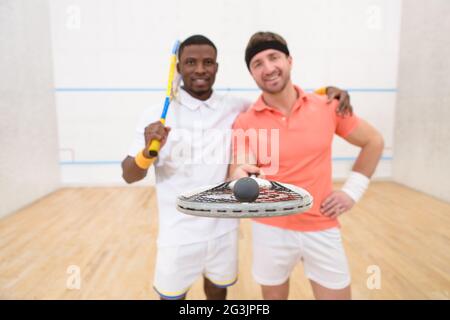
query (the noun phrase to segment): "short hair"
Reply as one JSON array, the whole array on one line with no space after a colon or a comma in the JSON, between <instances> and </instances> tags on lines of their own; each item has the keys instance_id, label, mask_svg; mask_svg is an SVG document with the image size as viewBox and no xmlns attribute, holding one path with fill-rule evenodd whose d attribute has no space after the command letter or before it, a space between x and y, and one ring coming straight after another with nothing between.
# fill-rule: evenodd
<instances>
[{"instance_id":1,"label":"short hair","mask_svg":"<svg viewBox=\"0 0 450 320\"><path fill-rule=\"evenodd\" d=\"M187 38L180 44L178 52L178 58L180 58L185 47L191 45L208 45L212 47L216 53L217 55L217 49L213 42L209 39L206 37L202 35L193 35Z\"/></svg>"},{"instance_id":2,"label":"short hair","mask_svg":"<svg viewBox=\"0 0 450 320\"><path fill-rule=\"evenodd\" d=\"M285 39L281 36L275 33L271 32L263 32L261 31L254 34L253 34L248 43L247 46L246 50L248 50L258 44L262 42L275 41L277 41L281 43L287 47L287 43Z\"/></svg>"},{"instance_id":3,"label":"short hair","mask_svg":"<svg viewBox=\"0 0 450 320\"><path fill-rule=\"evenodd\" d=\"M287 43L285 39L281 36L273 32L264 32L260 31L253 34L248 42L245 52L245 58L248 68L251 58L269 44L274 45L278 48L276 49L283 51L289 57L289 51L287 47Z\"/></svg>"}]
</instances>

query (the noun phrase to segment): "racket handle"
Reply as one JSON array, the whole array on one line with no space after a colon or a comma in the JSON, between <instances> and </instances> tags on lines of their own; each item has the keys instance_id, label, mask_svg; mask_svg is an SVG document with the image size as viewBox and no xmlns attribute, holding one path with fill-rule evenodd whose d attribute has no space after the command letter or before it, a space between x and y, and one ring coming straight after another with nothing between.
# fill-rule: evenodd
<instances>
[{"instance_id":1,"label":"racket handle","mask_svg":"<svg viewBox=\"0 0 450 320\"><path fill-rule=\"evenodd\" d=\"M156 157L158 156L161 145L160 141L158 140L152 140L148 149L148 153L150 157ZM164 126L165 124L165 118L161 118L160 121Z\"/></svg>"},{"instance_id":2,"label":"racket handle","mask_svg":"<svg viewBox=\"0 0 450 320\"><path fill-rule=\"evenodd\" d=\"M157 157L159 152L161 143L160 142L159 140L152 140L149 147L148 152L150 157Z\"/></svg>"}]
</instances>

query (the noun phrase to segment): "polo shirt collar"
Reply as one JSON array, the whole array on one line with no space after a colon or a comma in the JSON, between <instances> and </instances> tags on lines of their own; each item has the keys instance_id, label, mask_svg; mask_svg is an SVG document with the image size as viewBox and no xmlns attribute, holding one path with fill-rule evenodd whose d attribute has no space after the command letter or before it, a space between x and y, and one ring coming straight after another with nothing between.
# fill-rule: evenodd
<instances>
[{"instance_id":1,"label":"polo shirt collar","mask_svg":"<svg viewBox=\"0 0 450 320\"><path fill-rule=\"evenodd\" d=\"M213 92L209 99L205 100L206 101L200 100L192 96L186 91L180 87L177 99L177 100L180 104L192 110L196 110L202 106L205 106L212 109L216 109L217 107L218 96L217 95L214 90Z\"/></svg>"},{"instance_id":2,"label":"polo shirt collar","mask_svg":"<svg viewBox=\"0 0 450 320\"><path fill-rule=\"evenodd\" d=\"M253 109L256 111L270 110L274 110L274 108L267 105L264 100L263 98L263 94L260 95L260 96L253 106ZM294 86L294 87L298 94L298 98L292 110L299 108L307 99L307 96L303 90L299 87L295 85Z\"/></svg>"}]
</instances>

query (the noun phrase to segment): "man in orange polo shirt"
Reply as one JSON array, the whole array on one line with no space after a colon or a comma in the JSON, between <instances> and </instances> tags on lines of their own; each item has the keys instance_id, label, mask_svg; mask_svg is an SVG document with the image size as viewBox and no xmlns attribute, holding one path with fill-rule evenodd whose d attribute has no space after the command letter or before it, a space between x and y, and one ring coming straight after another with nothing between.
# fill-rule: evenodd
<instances>
[{"instance_id":1,"label":"man in orange polo shirt","mask_svg":"<svg viewBox=\"0 0 450 320\"><path fill-rule=\"evenodd\" d=\"M383 139L379 132L365 121L353 114L348 117L335 113L336 103L327 104L326 98L316 94L309 94L293 84L290 77L292 61L286 42L281 36L270 32L259 32L251 37L246 50L246 62L251 75L263 93L247 112L241 114L234 123L234 132L254 130L258 132L246 148L235 144L232 149L240 162L232 164L230 168L231 177L235 179L254 173L264 174L267 179L296 185L309 191L315 200L310 212L288 216L256 219L252 221L253 235L253 274L256 281L262 285L263 298L268 299L287 299L289 290L289 277L296 264L302 259L306 275L310 281L316 299L351 299L350 274L346 257L342 244L337 217L352 208L365 191L380 159L383 148ZM342 190L332 191L332 141L335 134L362 149ZM271 150L270 161L261 154L261 150ZM241 161L250 157L254 158L254 165ZM274 130L278 131L276 135L268 134Z\"/></svg>"}]
</instances>

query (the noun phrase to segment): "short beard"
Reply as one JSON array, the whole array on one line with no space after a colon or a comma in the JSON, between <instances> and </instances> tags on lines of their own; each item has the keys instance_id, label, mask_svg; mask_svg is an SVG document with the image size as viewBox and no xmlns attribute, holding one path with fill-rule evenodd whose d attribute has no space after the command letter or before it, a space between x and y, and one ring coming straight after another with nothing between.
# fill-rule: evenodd
<instances>
[{"instance_id":1,"label":"short beard","mask_svg":"<svg viewBox=\"0 0 450 320\"><path fill-rule=\"evenodd\" d=\"M270 94L277 94L281 92L285 89L289 82L289 78L287 78L284 82L281 88L280 89L272 90L268 89L264 87L260 86L258 87L264 92L266 92Z\"/></svg>"}]
</instances>

